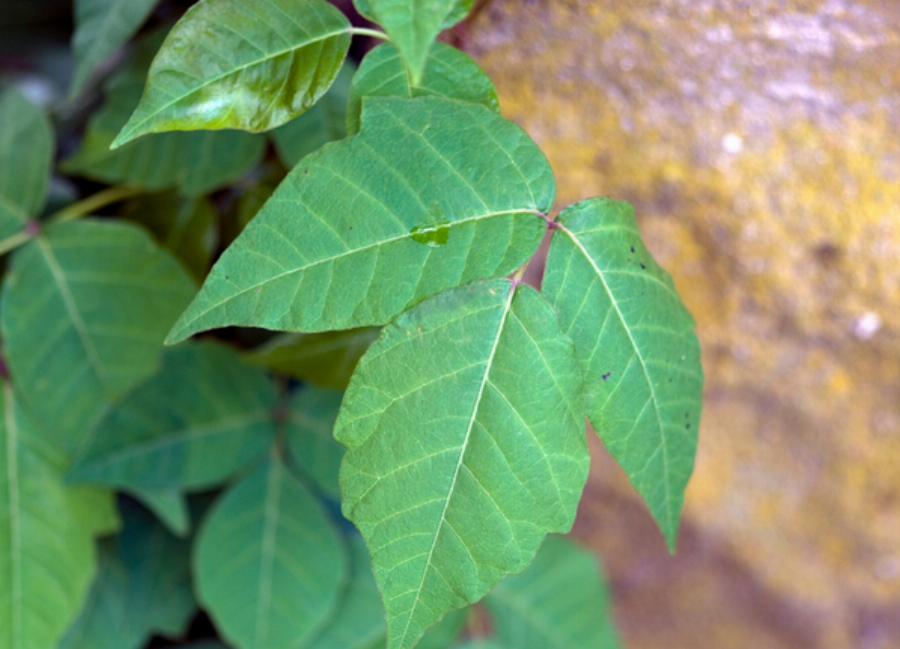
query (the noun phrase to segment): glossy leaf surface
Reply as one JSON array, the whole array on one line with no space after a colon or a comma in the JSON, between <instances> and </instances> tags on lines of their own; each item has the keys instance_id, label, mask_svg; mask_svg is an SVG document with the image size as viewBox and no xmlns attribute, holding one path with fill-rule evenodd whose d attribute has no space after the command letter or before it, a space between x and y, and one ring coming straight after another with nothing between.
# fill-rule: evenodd
<instances>
[{"instance_id":1,"label":"glossy leaf surface","mask_svg":"<svg viewBox=\"0 0 900 649\"><path fill-rule=\"evenodd\" d=\"M271 135L280 158L289 169L296 165L303 157L319 148L327 142L339 140L347 135L346 121L351 82L356 70L354 63L345 62L333 84L319 101L303 114L274 130Z\"/></svg>"},{"instance_id":2,"label":"glossy leaf surface","mask_svg":"<svg viewBox=\"0 0 900 649\"><path fill-rule=\"evenodd\" d=\"M459 50L443 43L436 42L430 51L420 83L414 86L411 82L398 50L391 44L382 44L370 51L363 60L352 84L347 112L347 131L353 135L359 131L362 100L367 97L394 96L398 97L441 96L483 105L499 114L499 103L493 82L471 57Z\"/></svg>"},{"instance_id":3,"label":"glossy leaf surface","mask_svg":"<svg viewBox=\"0 0 900 649\"><path fill-rule=\"evenodd\" d=\"M484 600L492 615L496 640L501 646L518 649L569 649L576 647L595 649L620 649L620 644L610 614L610 599L595 558L563 537L547 536L533 563L521 574L509 576L496 586Z\"/></svg>"},{"instance_id":4,"label":"glossy leaf surface","mask_svg":"<svg viewBox=\"0 0 900 649\"><path fill-rule=\"evenodd\" d=\"M117 147L141 135L161 131L229 128L260 132L279 126L307 110L328 89L340 70L350 44L350 24L341 12L325 0L204 0L191 8L173 28L151 66L146 89L138 108L111 146Z\"/></svg>"},{"instance_id":5,"label":"glossy leaf surface","mask_svg":"<svg viewBox=\"0 0 900 649\"><path fill-rule=\"evenodd\" d=\"M166 351L160 371L114 407L100 422L87 447L70 470L70 478L77 481L140 489L195 489L213 486L223 481L240 468L260 457L271 443L274 433L272 413L276 399L274 388L263 371L244 365L234 351L214 342L183 346Z\"/></svg>"},{"instance_id":6,"label":"glossy leaf surface","mask_svg":"<svg viewBox=\"0 0 900 649\"><path fill-rule=\"evenodd\" d=\"M13 254L0 299L0 319L6 359L18 391L59 445L68 452L73 452L107 406L158 369L162 335L195 291L193 282L171 255L158 247L144 230L132 224L86 219L55 224Z\"/></svg>"},{"instance_id":7,"label":"glossy leaf surface","mask_svg":"<svg viewBox=\"0 0 900 649\"><path fill-rule=\"evenodd\" d=\"M18 90L11 89L5 91L0 98L0 198L0 238L4 238L21 231L29 219L38 216L45 203L54 147L52 130L48 120L41 110L25 98Z\"/></svg>"},{"instance_id":8,"label":"glossy leaf surface","mask_svg":"<svg viewBox=\"0 0 900 649\"><path fill-rule=\"evenodd\" d=\"M159 0L75 0L75 31L72 42L76 63L75 73L70 92L70 96L78 95L94 69L131 38L154 9Z\"/></svg>"},{"instance_id":9,"label":"glossy leaf surface","mask_svg":"<svg viewBox=\"0 0 900 649\"><path fill-rule=\"evenodd\" d=\"M430 48L438 34L444 29L462 20L472 8L475 0L354 0L354 4L360 13L383 27L397 47L409 71L413 84L419 85Z\"/></svg>"},{"instance_id":10,"label":"glossy leaf surface","mask_svg":"<svg viewBox=\"0 0 900 649\"><path fill-rule=\"evenodd\" d=\"M693 469L701 404L703 378L693 320L677 294L670 276L660 268L644 246L630 204L604 199L591 199L567 208L558 218L559 229L552 238L542 290L557 310L561 327L572 337L585 378L587 416L611 453L625 470L636 489L643 497L672 549L674 545L685 489Z\"/></svg>"},{"instance_id":11,"label":"glossy leaf surface","mask_svg":"<svg viewBox=\"0 0 900 649\"><path fill-rule=\"evenodd\" d=\"M274 338L246 357L250 363L264 366L276 372L300 380L308 381L322 387L338 389L346 388L358 361L378 335L379 329L374 327L312 334L285 334Z\"/></svg>"},{"instance_id":12,"label":"glossy leaf surface","mask_svg":"<svg viewBox=\"0 0 900 649\"><path fill-rule=\"evenodd\" d=\"M78 612L87 593L95 568L94 534L110 531L107 522L113 515L111 494L92 488L67 486L63 480L65 458L44 436L24 412L8 383L3 380L0 398L0 649L41 649L53 647Z\"/></svg>"},{"instance_id":13,"label":"glossy leaf surface","mask_svg":"<svg viewBox=\"0 0 900 649\"><path fill-rule=\"evenodd\" d=\"M333 429L344 394L340 391L307 387L296 392L291 398L285 428L288 446L291 455L306 475L310 476L324 493L336 500L340 500L340 490L338 480L340 463L344 453L344 447L333 438Z\"/></svg>"},{"instance_id":14,"label":"glossy leaf surface","mask_svg":"<svg viewBox=\"0 0 900 649\"><path fill-rule=\"evenodd\" d=\"M449 611L477 601L507 573L526 568L547 532L569 530L588 471L580 374L570 340L559 331L553 311L535 290L523 285L514 290L508 280L492 280L448 290L412 308L387 327L362 360L348 389L334 436L348 447L340 473L344 515L356 524L366 540L386 608L389 648L412 648L423 632Z\"/></svg>"},{"instance_id":15,"label":"glossy leaf surface","mask_svg":"<svg viewBox=\"0 0 900 649\"><path fill-rule=\"evenodd\" d=\"M125 500L123 504L123 528L117 536L101 542L99 567L84 609L64 637L58 649L140 649L152 634L175 636L184 630L195 609L191 583L189 541L172 537L148 512Z\"/></svg>"},{"instance_id":16,"label":"glossy leaf surface","mask_svg":"<svg viewBox=\"0 0 900 649\"><path fill-rule=\"evenodd\" d=\"M176 188L184 196L197 196L210 192L237 179L261 159L266 142L265 136L235 131L201 131L186 133L167 133L150 136L112 151L109 146L139 102L150 60L165 34L157 32L142 40L133 56L104 86L106 100L103 107L93 115L79 149L63 163L62 168L66 172L109 183L123 183L154 191Z\"/></svg>"},{"instance_id":17,"label":"glossy leaf surface","mask_svg":"<svg viewBox=\"0 0 900 649\"><path fill-rule=\"evenodd\" d=\"M230 325L308 332L382 324L410 305L442 289L479 278L510 273L527 259L539 245L545 226L534 210L547 210L552 205L555 187L550 167L540 150L520 128L483 107L457 101L428 97L416 99L374 98L366 102L361 134L329 145L303 159L214 267L200 293L172 330L167 342L174 343L202 330Z\"/></svg>"},{"instance_id":18,"label":"glossy leaf surface","mask_svg":"<svg viewBox=\"0 0 900 649\"><path fill-rule=\"evenodd\" d=\"M125 219L140 223L150 230L158 242L173 253L188 269L195 278L202 281L209 269L214 248L217 242L217 213L211 201L203 197L185 198L172 192L138 197L127 204L123 215Z\"/></svg>"},{"instance_id":19,"label":"glossy leaf surface","mask_svg":"<svg viewBox=\"0 0 900 649\"><path fill-rule=\"evenodd\" d=\"M225 493L212 509L202 525L196 547L195 570L198 596L227 640L240 649L291 649L296 647L322 623L337 603L340 586L347 573L347 562L341 542L317 501L278 459L270 458L252 474Z\"/></svg>"}]
</instances>

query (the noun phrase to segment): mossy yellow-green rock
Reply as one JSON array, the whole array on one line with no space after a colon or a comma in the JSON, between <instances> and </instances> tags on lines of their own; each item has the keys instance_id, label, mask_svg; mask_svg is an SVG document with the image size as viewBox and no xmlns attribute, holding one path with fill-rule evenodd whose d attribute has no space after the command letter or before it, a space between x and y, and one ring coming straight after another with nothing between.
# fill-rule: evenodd
<instances>
[{"instance_id":1,"label":"mossy yellow-green rock","mask_svg":"<svg viewBox=\"0 0 900 649\"><path fill-rule=\"evenodd\" d=\"M672 600L643 601L629 590L618 610L631 647L687 647L900 647L900 3L840 0L733 2L726 0L633 0L623 4L588 0L493 0L470 22L462 43L496 81L504 114L521 124L546 151L559 181L559 207L589 196L607 195L635 203L648 244L669 271L698 323L708 385L697 466L687 497L688 556L671 559L695 569L695 580L675 578L660 568L659 579L673 579ZM615 585L629 580L622 566L656 565L631 544L609 542L610 524L599 531L599 545L613 549L608 561ZM748 607L738 594L710 598L716 569L753 583L760 607ZM709 642L659 626L659 620L686 614L690 602L720 610L697 618ZM628 493L615 471L598 476L593 494ZM705 564L690 549L713 544L727 560ZM766 598L789 617L765 628ZM649 615L657 620L641 628L639 617ZM756 612L741 622L740 607ZM599 505L585 504L588 518Z\"/></svg>"}]
</instances>

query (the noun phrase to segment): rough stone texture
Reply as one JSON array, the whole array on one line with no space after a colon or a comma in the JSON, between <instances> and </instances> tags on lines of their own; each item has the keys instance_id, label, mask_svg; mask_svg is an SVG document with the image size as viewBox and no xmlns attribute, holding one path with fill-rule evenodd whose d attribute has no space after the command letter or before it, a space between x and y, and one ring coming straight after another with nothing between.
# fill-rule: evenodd
<instances>
[{"instance_id":1,"label":"rough stone texture","mask_svg":"<svg viewBox=\"0 0 900 649\"><path fill-rule=\"evenodd\" d=\"M520 123L545 150L558 177L560 206L594 195L608 195L635 203L647 243L672 276L698 323L707 382L697 468L688 492L680 553L670 559L623 476L597 446L594 472L576 531L604 552L617 594L617 613L629 647L877 648L900 647L900 3L884 1L718 0L492 0L457 37L496 81L505 114Z\"/></svg>"}]
</instances>

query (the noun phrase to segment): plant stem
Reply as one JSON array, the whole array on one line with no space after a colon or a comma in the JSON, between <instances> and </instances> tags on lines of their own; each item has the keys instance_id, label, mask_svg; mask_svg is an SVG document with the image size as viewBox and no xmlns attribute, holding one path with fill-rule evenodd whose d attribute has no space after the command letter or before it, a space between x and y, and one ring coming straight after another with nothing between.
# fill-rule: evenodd
<instances>
[{"instance_id":1,"label":"plant stem","mask_svg":"<svg viewBox=\"0 0 900 649\"><path fill-rule=\"evenodd\" d=\"M391 40L389 36L385 33L380 31L366 28L361 28L355 27L350 29L350 33L354 35L360 35L369 36L381 39L390 42Z\"/></svg>"},{"instance_id":2,"label":"plant stem","mask_svg":"<svg viewBox=\"0 0 900 649\"><path fill-rule=\"evenodd\" d=\"M84 199L67 206L48 217L47 224L50 225L75 219L93 212L103 207L143 193L141 189L130 187L118 186L103 190Z\"/></svg>"}]
</instances>

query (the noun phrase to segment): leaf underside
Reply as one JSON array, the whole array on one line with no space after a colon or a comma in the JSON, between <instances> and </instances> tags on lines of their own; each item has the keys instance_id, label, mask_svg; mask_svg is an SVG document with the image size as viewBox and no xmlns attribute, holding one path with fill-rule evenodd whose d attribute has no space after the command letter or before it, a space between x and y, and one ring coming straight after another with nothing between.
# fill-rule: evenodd
<instances>
[{"instance_id":1,"label":"leaf underside","mask_svg":"<svg viewBox=\"0 0 900 649\"><path fill-rule=\"evenodd\" d=\"M677 294L670 276L656 263L641 240L631 205L598 197L564 209L558 220L559 228L552 238L542 290L559 315L560 327L572 337L585 379L586 408L589 420L647 504L670 546L674 547L685 488L693 469L701 404L703 378L693 320Z\"/></svg>"},{"instance_id":2,"label":"leaf underside","mask_svg":"<svg viewBox=\"0 0 900 649\"><path fill-rule=\"evenodd\" d=\"M350 44L350 24L341 12L324 0L216 0L195 4L173 28L151 66L146 89L137 110L111 145L114 149L139 136L159 131L231 128L260 132L280 126L310 108L333 82L341 67Z\"/></svg>"},{"instance_id":3,"label":"leaf underside","mask_svg":"<svg viewBox=\"0 0 900 649\"><path fill-rule=\"evenodd\" d=\"M425 96L417 99L374 98L365 102L362 133L328 145L303 159L213 268L198 296L174 327L167 341L172 344L205 329L233 325L308 332L383 324L409 306L441 290L479 278L508 274L525 262L538 246L546 226L538 213L551 207L556 186L548 162L532 140L517 126L479 105Z\"/></svg>"},{"instance_id":4,"label":"leaf underside","mask_svg":"<svg viewBox=\"0 0 900 649\"><path fill-rule=\"evenodd\" d=\"M208 515L201 528L195 550L195 571L198 596L226 638L239 649L292 649L299 646L323 622L337 602L340 587L346 575L347 562L341 541L318 503L304 486L275 458L271 458L225 493Z\"/></svg>"},{"instance_id":5,"label":"leaf underside","mask_svg":"<svg viewBox=\"0 0 900 649\"><path fill-rule=\"evenodd\" d=\"M366 55L352 83L347 111L347 132L353 135L359 131L363 98L392 96L412 98L422 96L439 96L483 105L499 114L499 102L493 82L471 57L459 50L443 43L437 42L431 48L420 83L415 86L411 83L398 50L392 44L386 43L375 48Z\"/></svg>"},{"instance_id":6,"label":"leaf underside","mask_svg":"<svg viewBox=\"0 0 900 649\"><path fill-rule=\"evenodd\" d=\"M388 327L362 360L349 386L334 436L349 447L340 470L344 515L356 524L366 540L384 600L391 649L408 649L447 612L478 600L507 573L526 568L547 531L569 530L588 470L580 376L570 341L559 331L554 313L535 290L522 285L514 290L508 279L474 283L442 293L407 311Z\"/></svg>"},{"instance_id":7,"label":"leaf underside","mask_svg":"<svg viewBox=\"0 0 900 649\"><path fill-rule=\"evenodd\" d=\"M157 369L163 335L195 290L192 280L170 254L157 246L140 226L118 222L83 219L47 227L41 235L16 251L4 281L0 306L0 319L6 359L17 390L62 449L73 452L104 409Z\"/></svg>"}]
</instances>

